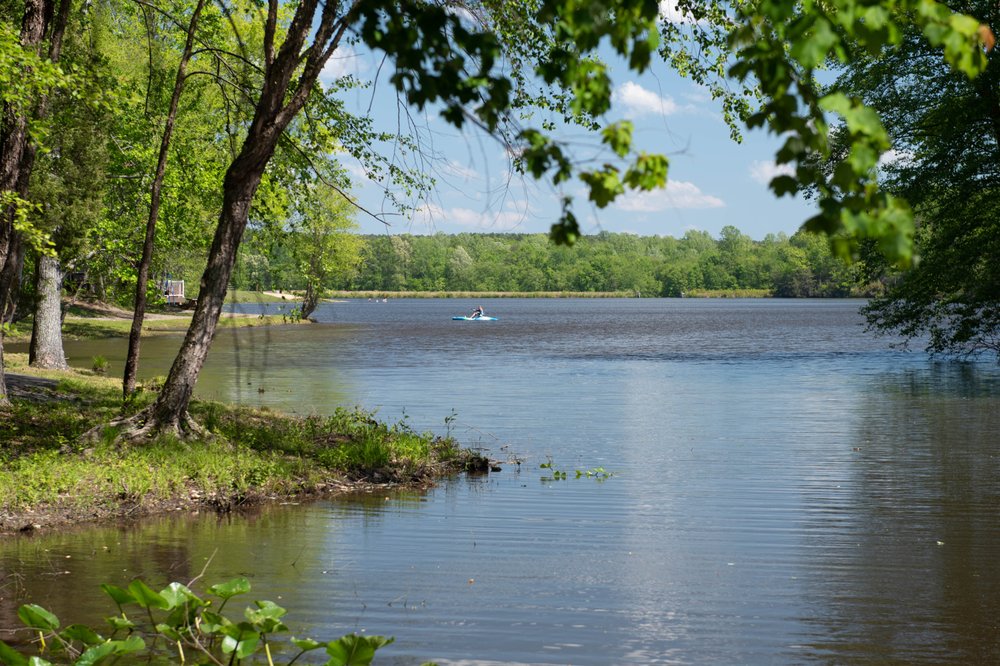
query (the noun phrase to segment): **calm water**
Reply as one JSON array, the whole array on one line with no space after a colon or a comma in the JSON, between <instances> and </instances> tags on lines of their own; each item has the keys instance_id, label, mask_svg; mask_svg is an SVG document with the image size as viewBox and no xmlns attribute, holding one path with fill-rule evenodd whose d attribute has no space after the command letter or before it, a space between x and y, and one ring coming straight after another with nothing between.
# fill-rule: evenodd
<instances>
[{"instance_id":1,"label":"calm water","mask_svg":"<svg viewBox=\"0 0 1000 666\"><path fill-rule=\"evenodd\" d=\"M221 332L199 387L201 395L317 414L359 403L388 419L406 418L415 428L445 432L447 416L457 437L511 463L485 479L455 479L430 492L266 508L248 517L176 516L129 528L103 528L0 542L3 583L0 625L11 627L17 598L30 598L75 621L113 610L78 595L105 582L125 584L137 574L156 584L193 578L206 567L209 583L245 574L254 584L254 598L278 599L290 608L293 633L328 639L351 630L396 636L378 663L413 664L430 659L446 664L877 663L1000 663L1000 463L1000 374L994 364L938 364L863 334L857 301L547 300L484 301L497 322L453 322L473 301L342 302L322 307L322 325ZM142 372L163 375L179 340L145 340ZM120 369L124 342L103 340L67 350L83 366L100 353ZM614 475L603 482L573 476L600 466ZM556 481L539 464L549 461L570 478Z\"/></svg>"}]
</instances>

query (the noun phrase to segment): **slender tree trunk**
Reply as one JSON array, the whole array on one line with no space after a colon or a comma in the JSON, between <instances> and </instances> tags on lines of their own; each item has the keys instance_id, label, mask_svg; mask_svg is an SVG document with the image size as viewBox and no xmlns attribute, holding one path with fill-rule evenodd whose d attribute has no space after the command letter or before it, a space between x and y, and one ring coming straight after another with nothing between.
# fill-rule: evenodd
<instances>
[{"instance_id":1,"label":"slender tree trunk","mask_svg":"<svg viewBox=\"0 0 1000 666\"><path fill-rule=\"evenodd\" d=\"M245 171L238 168L241 163L239 159L230 167L225 180L223 212L209 254L208 264L201 280L198 299L188 331L164 385L151 409L150 420L140 432L143 436L152 431L167 430L182 434L187 430L195 427L187 415L187 409L198 377L203 366L216 331L241 238L246 226L250 205L263 173L263 164L258 168Z\"/></svg>"},{"instance_id":2,"label":"slender tree trunk","mask_svg":"<svg viewBox=\"0 0 1000 666\"><path fill-rule=\"evenodd\" d=\"M204 0L199 0L189 24L186 43L178 68L171 100L162 138L155 175L151 188L151 199L136 287L133 318L129 338L129 344L125 364L123 380L123 397L127 400L135 391L137 370L142 326L147 305L147 293L150 267L161 200L161 194L171 138L175 123L179 101L184 86L187 65L191 56L198 19L204 5Z\"/></svg>"},{"instance_id":3,"label":"slender tree trunk","mask_svg":"<svg viewBox=\"0 0 1000 666\"><path fill-rule=\"evenodd\" d=\"M319 20L314 20L319 0L301 0L286 31L285 39L277 53L273 50L278 1L270 0L268 24L265 33L265 72L263 88L241 150L228 169L223 184L223 204L206 269L201 280L198 301L187 333L165 383L153 405L149 409L131 420L137 426L124 434L131 439L143 439L155 432L168 430L182 435L191 430L200 430L187 413L188 406L215 333L239 246L246 226L253 197L281 135L304 105L320 72L353 19L358 6L353 4L347 15L337 18L338 3L330 1L324 5ZM315 41L303 52L302 47L309 36Z\"/></svg>"},{"instance_id":4,"label":"slender tree trunk","mask_svg":"<svg viewBox=\"0 0 1000 666\"><path fill-rule=\"evenodd\" d=\"M36 263L36 281L37 303L34 318L31 344L29 350L29 364L34 367L54 369L67 369L61 334L61 297L63 274L58 259L48 255L40 255Z\"/></svg>"}]
</instances>

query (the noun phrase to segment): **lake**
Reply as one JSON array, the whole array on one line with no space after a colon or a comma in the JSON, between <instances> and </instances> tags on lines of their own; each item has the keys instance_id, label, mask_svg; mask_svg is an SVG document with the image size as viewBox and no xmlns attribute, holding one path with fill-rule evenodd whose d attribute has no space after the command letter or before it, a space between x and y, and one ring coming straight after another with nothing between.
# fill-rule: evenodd
<instances>
[{"instance_id":1,"label":"lake","mask_svg":"<svg viewBox=\"0 0 1000 666\"><path fill-rule=\"evenodd\" d=\"M451 321L478 303L468 300L355 301L322 305L318 325L220 331L198 388L199 396L323 414L341 405L360 405L421 430L447 432L503 461L503 471L479 478L454 478L431 490L263 508L245 516L174 515L128 527L102 527L0 542L3 626L13 626L14 599L30 599L73 621L103 617L114 609L96 597L103 581L123 585L139 574L155 586L201 574L210 583L245 574L254 586L253 599L273 599L289 608L292 633L327 639L352 631L396 636L377 664L633 664L712 663L1000 663L1000 436L1000 374L995 363L940 363L865 334L857 300L515 299L482 301L494 322ZM78 342L66 348L72 363L85 366L100 353L120 372L126 340ZM140 375L165 375L180 338L145 339Z\"/></svg>"}]
</instances>

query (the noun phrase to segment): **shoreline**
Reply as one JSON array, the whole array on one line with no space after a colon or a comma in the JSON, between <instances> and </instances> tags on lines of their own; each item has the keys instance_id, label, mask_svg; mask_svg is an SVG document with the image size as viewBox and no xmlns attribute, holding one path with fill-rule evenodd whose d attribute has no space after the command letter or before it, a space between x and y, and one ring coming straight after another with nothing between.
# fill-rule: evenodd
<instances>
[{"instance_id":1,"label":"shoreline","mask_svg":"<svg viewBox=\"0 0 1000 666\"><path fill-rule=\"evenodd\" d=\"M399 489L428 489L441 479L461 473L486 473L499 467L481 452L459 447L454 440L381 423L362 411L340 410L332 417L299 417L268 410L192 400L191 415L214 434L212 442L160 439L139 445L120 444L106 433L96 442L81 442L80 435L122 413L119 381L86 370L42 371L27 367L25 354L10 354L5 378L13 406L0 411L0 536L65 529L80 525L129 524L149 517L181 513L231 513L273 503L303 502ZM146 387L132 408L137 410L152 401L152 391ZM371 459L373 447L383 456Z\"/></svg>"},{"instance_id":2,"label":"shoreline","mask_svg":"<svg viewBox=\"0 0 1000 666\"><path fill-rule=\"evenodd\" d=\"M79 303L73 305L63 322L62 333L64 340L74 340L129 337L132 320L131 311L102 303ZM192 312L179 310L175 312L153 312L145 314L142 331L142 337L169 334L185 333L190 323ZM286 314L261 315L244 313L225 313L218 321L218 328L273 326L310 324L310 321L290 317ZM3 332L3 345L20 344L30 343L32 330L31 317L27 317Z\"/></svg>"}]
</instances>

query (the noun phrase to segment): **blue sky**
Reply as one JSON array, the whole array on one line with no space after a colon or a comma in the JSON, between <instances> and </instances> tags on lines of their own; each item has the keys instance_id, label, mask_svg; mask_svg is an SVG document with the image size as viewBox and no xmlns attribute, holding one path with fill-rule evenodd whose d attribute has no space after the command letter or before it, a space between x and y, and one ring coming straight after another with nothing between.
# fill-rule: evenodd
<instances>
[{"instance_id":1,"label":"blue sky","mask_svg":"<svg viewBox=\"0 0 1000 666\"><path fill-rule=\"evenodd\" d=\"M436 111L418 112L398 104L383 66L376 88L351 92L345 99L352 112L372 114L379 129L393 130L400 126L416 128L423 146L420 156L411 156L406 163L434 176L438 185L426 197L408 200L417 210L409 215L397 215L378 184L367 179L359 163L343 160L356 183L353 193L365 210L388 213L389 233L546 232L559 215L559 201L563 192L576 196L575 213L585 234L606 231L681 237L689 229L704 230L717 237L723 227L731 224L758 241L769 233L792 233L812 214L810 202L786 197L778 200L767 188L767 183L776 172L773 157L780 140L763 132L745 132L741 145L732 141L718 106L704 89L674 74L662 61L640 77L623 66L613 67L614 103L607 120L630 119L635 125L634 142L639 149L668 155L670 163L668 188L648 193L628 193L606 208L598 209L586 201L586 191L580 182L568 183L560 193L548 184L510 173L508 157L500 143L476 130L460 131L437 117ZM374 78L380 64L372 54L344 47L335 54L323 76L326 80L351 72L363 80ZM555 135L570 142L578 156L594 157L603 163L608 157L599 153L597 138L579 130L566 130ZM366 214L356 216L362 233L384 233L387 227Z\"/></svg>"}]
</instances>

